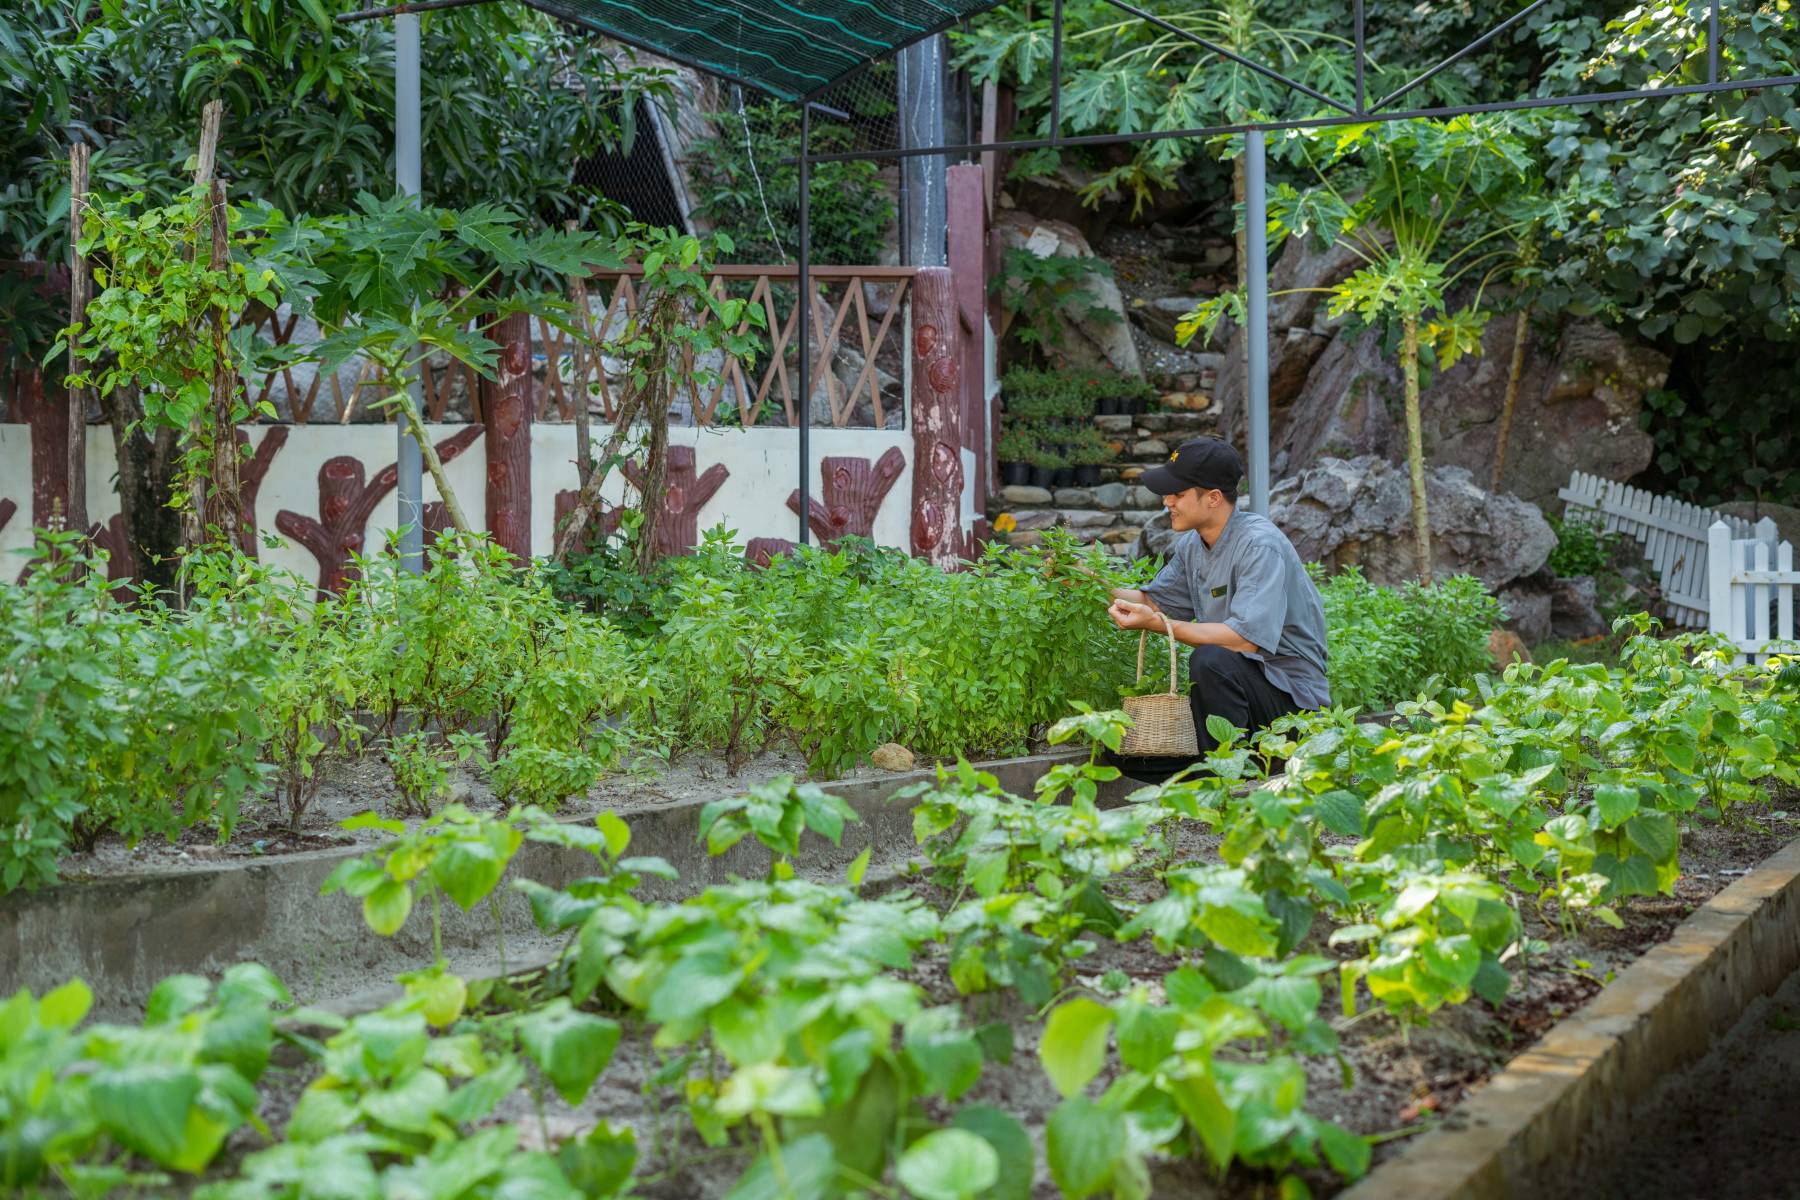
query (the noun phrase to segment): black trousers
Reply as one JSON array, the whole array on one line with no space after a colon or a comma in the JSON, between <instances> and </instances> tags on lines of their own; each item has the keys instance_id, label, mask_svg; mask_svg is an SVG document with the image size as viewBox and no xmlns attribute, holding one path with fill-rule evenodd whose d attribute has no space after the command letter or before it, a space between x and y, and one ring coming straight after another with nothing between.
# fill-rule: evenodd
<instances>
[{"instance_id":1,"label":"black trousers","mask_svg":"<svg viewBox=\"0 0 1800 1200\"><path fill-rule=\"evenodd\" d=\"M1279 717L1301 709L1291 697L1268 680L1260 663L1218 645L1195 646L1190 656L1190 702L1202 757L1218 747L1207 728L1207 716L1217 715L1235 727L1252 732L1263 729ZM1160 783L1190 763L1182 759L1162 757L1109 756L1110 762L1130 778L1149 783Z\"/></svg>"}]
</instances>

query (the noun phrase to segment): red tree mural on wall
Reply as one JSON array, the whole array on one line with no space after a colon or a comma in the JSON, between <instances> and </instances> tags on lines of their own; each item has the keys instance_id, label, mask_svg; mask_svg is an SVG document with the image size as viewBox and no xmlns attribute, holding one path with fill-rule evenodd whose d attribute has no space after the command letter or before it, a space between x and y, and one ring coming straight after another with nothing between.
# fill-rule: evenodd
<instances>
[{"instance_id":1,"label":"red tree mural on wall","mask_svg":"<svg viewBox=\"0 0 1800 1200\"><path fill-rule=\"evenodd\" d=\"M699 514L729 476L729 467L716 463L697 475L696 449L685 446L672 446L668 448L664 490L657 501L659 507L655 539L658 556L676 556L687 552L697 543ZM573 508L578 495L576 490L560 490L554 500L555 523L559 526ZM620 510L614 506L602 512L597 519L601 530L609 535L619 527ZM641 491L643 483L642 465L632 461L621 468L627 480Z\"/></svg>"},{"instance_id":2,"label":"red tree mural on wall","mask_svg":"<svg viewBox=\"0 0 1800 1200\"><path fill-rule=\"evenodd\" d=\"M340 592L356 573L350 556L362 553L367 522L378 502L397 485L397 467L391 463L365 483L365 467L359 459L346 455L329 458L318 471L319 518L281 509L276 516L277 530L304 546L320 563L319 596ZM440 459L446 464L458 456L483 434L482 426L470 425L435 446Z\"/></svg>"},{"instance_id":3,"label":"red tree mural on wall","mask_svg":"<svg viewBox=\"0 0 1800 1200\"><path fill-rule=\"evenodd\" d=\"M239 527L241 532L240 549L251 558L258 558L258 526L256 518L256 501L262 484L274 459L286 444L289 436L288 427L281 425L269 426L252 457L240 463L240 506ZM241 427L235 432L240 447L248 444L250 435Z\"/></svg>"},{"instance_id":4,"label":"red tree mural on wall","mask_svg":"<svg viewBox=\"0 0 1800 1200\"><path fill-rule=\"evenodd\" d=\"M874 521L887 495L904 470L905 460L900 448L892 447L872 464L867 458L826 456L822 462L821 485L824 499L809 499L808 525L822 546L830 546L845 535L872 538ZM787 500L788 507L798 514L800 507L799 492L796 488Z\"/></svg>"},{"instance_id":5,"label":"red tree mural on wall","mask_svg":"<svg viewBox=\"0 0 1800 1200\"><path fill-rule=\"evenodd\" d=\"M905 457L898 447L892 447L873 463L864 457L832 456L822 459L821 487L824 499L808 499L808 524L819 545L830 549L844 536L872 538L874 522L884 500L905 468ZM746 546L746 560L753 566L764 567L775 557L793 552L796 543L788 539L773 537L750 538ZM787 500L788 507L798 515L800 508L799 490L795 488Z\"/></svg>"}]
</instances>

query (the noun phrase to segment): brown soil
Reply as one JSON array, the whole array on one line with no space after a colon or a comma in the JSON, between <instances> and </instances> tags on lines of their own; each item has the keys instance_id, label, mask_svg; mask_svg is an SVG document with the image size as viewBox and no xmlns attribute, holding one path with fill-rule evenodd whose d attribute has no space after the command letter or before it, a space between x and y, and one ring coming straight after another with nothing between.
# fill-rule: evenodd
<instances>
[{"instance_id":1,"label":"brown soil","mask_svg":"<svg viewBox=\"0 0 1800 1200\"><path fill-rule=\"evenodd\" d=\"M66 854L58 867L63 881L76 881L119 875L189 870L207 862L271 857L381 840L379 831L346 831L339 826L343 820L370 811L416 823L420 818L405 811L389 768L377 752L350 759L322 759L319 786L296 831L290 830L287 809L271 798L246 804L230 837L222 841L212 827L193 826L173 841L145 839L133 847L114 834L103 835L91 852ZM771 751L754 757L733 776L717 756L693 754L670 761L645 760L601 779L585 797L568 799L557 814L567 820L610 810L628 819L634 813L737 794L780 775L810 778L804 759L790 751ZM465 768L452 775L449 800L479 811L497 812L506 810L483 774ZM839 781L874 779L890 773L865 765L838 777Z\"/></svg>"}]
</instances>

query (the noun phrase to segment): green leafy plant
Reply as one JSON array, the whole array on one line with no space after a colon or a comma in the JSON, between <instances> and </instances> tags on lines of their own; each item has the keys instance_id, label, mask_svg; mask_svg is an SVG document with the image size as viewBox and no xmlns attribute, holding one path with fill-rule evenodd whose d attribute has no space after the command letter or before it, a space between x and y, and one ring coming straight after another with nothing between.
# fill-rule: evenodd
<instances>
[{"instance_id":1,"label":"green leafy plant","mask_svg":"<svg viewBox=\"0 0 1800 1200\"><path fill-rule=\"evenodd\" d=\"M1101 322L1118 320L1118 314L1096 300L1089 287L1093 276L1111 276L1111 267L1103 260L1091 256L1039 255L1028 248L1008 247L1002 257L1001 269L989 286L990 292L999 297L1006 315L1000 332L1010 331L1039 358L1052 362L1060 361L1065 321L1072 319Z\"/></svg>"}]
</instances>

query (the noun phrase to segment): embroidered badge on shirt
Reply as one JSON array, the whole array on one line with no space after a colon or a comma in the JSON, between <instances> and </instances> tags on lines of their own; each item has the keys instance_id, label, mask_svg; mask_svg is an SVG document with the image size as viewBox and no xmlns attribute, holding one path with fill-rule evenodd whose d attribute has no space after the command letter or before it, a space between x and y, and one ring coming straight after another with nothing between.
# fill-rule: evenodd
<instances>
[{"instance_id":1,"label":"embroidered badge on shirt","mask_svg":"<svg viewBox=\"0 0 1800 1200\"><path fill-rule=\"evenodd\" d=\"M1219 598L1224 596L1227 591L1227 586L1222 585L1212 589L1209 595L1213 598Z\"/></svg>"}]
</instances>

